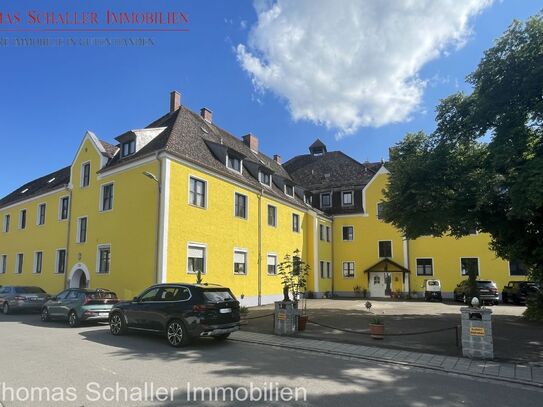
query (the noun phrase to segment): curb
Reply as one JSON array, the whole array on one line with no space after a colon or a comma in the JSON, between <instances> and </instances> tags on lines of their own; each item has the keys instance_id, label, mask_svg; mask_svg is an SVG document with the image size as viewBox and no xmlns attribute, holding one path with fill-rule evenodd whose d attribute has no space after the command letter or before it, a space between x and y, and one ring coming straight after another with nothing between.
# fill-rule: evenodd
<instances>
[{"instance_id":1,"label":"curb","mask_svg":"<svg viewBox=\"0 0 543 407\"><path fill-rule=\"evenodd\" d=\"M327 355L347 357L364 360L374 361L396 365L413 367L461 376L472 377L498 382L502 382L533 387L539 389L543 389L543 383L539 383L534 381L522 380L512 378L502 377L491 375L486 375L471 371L449 370L439 366L435 366L413 362L408 362L385 358L355 354L339 351L332 351L324 349L318 349L307 347L302 347L285 344L277 344L255 339L241 338L231 337L230 340L238 342L249 343L268 346L277 348L295 350ZM372 346L372 348L383 349L383 348ZM473 359L465 359L470 361ZM300 339L305 340L302 338L295 338ZM427 354L434 356L433 354Z\"/></svg>"}]
</instances>

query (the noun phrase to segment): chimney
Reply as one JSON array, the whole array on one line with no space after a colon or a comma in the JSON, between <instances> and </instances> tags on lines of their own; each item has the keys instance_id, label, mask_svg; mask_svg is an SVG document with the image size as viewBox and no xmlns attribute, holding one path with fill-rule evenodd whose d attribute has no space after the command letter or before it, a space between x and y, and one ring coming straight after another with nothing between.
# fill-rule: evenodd
<instances>
[{"instance_id":1,"label":"chimney","mask_svg":"<svg viewBox=\"0 0 543 407\"><path fill-rule=\"evenodd\" d=\"M278 164L281 164L281 156L277 154L276 153L273 157L274 161Z\"/></svg>"},{"instance_id":2,"label":"chimney","mask_svg":"<svg viewBox=\"0 0 543 407\"><path fill-rule=\"evenodd\" d=\"M258 152L258 138L254 135L250 133L242 137L242 139L245 145L246 145L252 150L256 152Z\"/></svg>"},{"instance_id":3,"label":"chimney","mask_svg":"<svg viewBox=\"0 0 543 407\"><path fill-rule=\"evenodd\" d=\"M170 112L173 112L179 109L181 105L181 94L177 91L172 91L170 94Z\"/></svg>"},{"instance_id":4,"label":"chimney","mask_svg":"<svg viewBox=\"0 0 543 407\"><path fill-rule=\"evenodd\" d=\"M200 109L200 114L202 118L206 121L210 123L212 123L212 113L210 110L205 107L204 107Z\"/></svg>"}]
</instances>

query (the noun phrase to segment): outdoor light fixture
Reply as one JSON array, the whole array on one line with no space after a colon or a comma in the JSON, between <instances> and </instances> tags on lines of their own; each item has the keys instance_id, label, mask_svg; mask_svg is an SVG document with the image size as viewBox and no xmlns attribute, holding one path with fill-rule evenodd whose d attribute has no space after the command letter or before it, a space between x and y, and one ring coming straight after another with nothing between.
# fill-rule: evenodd
<instances>
[{"instance_id":1,"label":"outdoor light fixture","mask_svg":"<svg viewBox=\"0 0 543 407\"><path fill-rule=\"evenodd\" d=\"M155 175L147 171L143 171L145 172L142 172L142 174L158 183L159 183L159 181Z\"/></svg>"}]
</instances>

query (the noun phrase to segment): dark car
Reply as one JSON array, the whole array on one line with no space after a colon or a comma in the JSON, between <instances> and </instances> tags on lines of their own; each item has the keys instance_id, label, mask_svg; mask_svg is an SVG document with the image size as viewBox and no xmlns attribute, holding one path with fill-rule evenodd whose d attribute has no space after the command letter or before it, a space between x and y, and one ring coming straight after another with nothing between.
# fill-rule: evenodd
<instances>
[{"instance_id":1,"label":"dark car","mask_svg":"<svg viewBox=\"0 0 543 407\"><path fill-rule=\"evenodd\" d=\"M482 303L491 303L495 305L499 304L499 293L496 285L494 281L488 280L477 280L476 282L477 296ZM468 280L464 280L458 284L453 293L455 301L461 301L469 305L471 301L470 289Z\"/></svg>"},{"instance_id":2,"label":"dark car","mask_svg":"<svg viewBox=\"0 0 543 407\"><path fill-rule=\"evenodd\" d=\"M504 286L502 293L502 299L503 303L512 302L516 304L526 304L527 299L532 295L536 295L539 290L538 286L535 282L525 281L510 281L508 285Z\"/></svg>"},{"instance_id":3,"label":"dark car","mask_svg":"<svg viewBox=\"0 0 543 407\"><path fill-rule=\"evenodd\" d=\"M53 297L43 305L41 315L42 321L48 321L52 319L60 319L67 320L70 327L78 327L82 321L104 322L109 320L109 313L113 305L119 301L115 293L105 289L84 289L74 288L65 290Z\"/></svg>"},{"instance_id":4,"label":"dark car","mask_svg":"<svg viewBox=\"0 0 543 407\"><path fill-rule=\"evenodd\" d=\"M120 336L130 330L136 330L159 333L165 335L170 345L177 347L188 344L191 338L204 337L213 337L219 340L224 340L233 332L239 330L240 322L240 312L239 303L229 289L218 285L204 284L191 284L176 283L172 284L160 284L152 286L129 302L120 302L111 309L109 320L111 334Z\"/></svg>"},{"instance_id":5,"label":"dark car","mask_svg":"<svg viewBox=\"0 0 543 407\"><path fill-rule=\"evenodd\" d=\"M38 287L30 286L4 286L0 288L0 308L4 314L8 314L13 311L28 311L39 312L43 305L50 297L44 290Z\"/></svg>"}]
</instances>

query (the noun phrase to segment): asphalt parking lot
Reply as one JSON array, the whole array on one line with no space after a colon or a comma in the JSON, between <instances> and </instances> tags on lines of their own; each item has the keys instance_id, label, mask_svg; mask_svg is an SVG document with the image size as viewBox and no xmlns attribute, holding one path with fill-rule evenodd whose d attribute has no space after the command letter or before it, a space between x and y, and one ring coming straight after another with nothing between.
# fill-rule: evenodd
<instances>
[{"instance_id":1,"label":"asphalt parking lot","mask_svg":"<svg viewBox=\"0 0 543 407\"><path fill-rule=\"evenodd\" d=\"M419 332L452 328L460 324L460 309L463 305L455 302L387 301L371 300L372 305L371 312L367 312L364 305L367 300L359 299L334 299L332 300L307 300L307 312L310 321L333 327L360 332L360 334L346 332L309 323L306 330L300 336L315 339L321 339L352 344L375 345L397 349L413 350L451 356L461 356L461 351L456 344L456 333L454 329L425 334L412 334ZM525 306L501 305L491 307L493 314L494 353L498 361L530 364L536 366L543 366L543 323L524 320L522 316ZM248 323L242 329L254 332L273 333L273 317L255 318L273 312L273 306L264 306L250 309ZM374 315L381 316L385 324L385 333L400 335L388 336L383 340L376 341L368 335L369 320Z\"/></svg>"}]
</instances>

